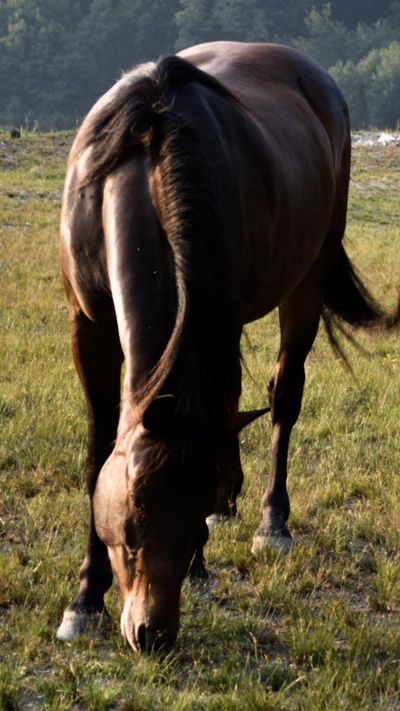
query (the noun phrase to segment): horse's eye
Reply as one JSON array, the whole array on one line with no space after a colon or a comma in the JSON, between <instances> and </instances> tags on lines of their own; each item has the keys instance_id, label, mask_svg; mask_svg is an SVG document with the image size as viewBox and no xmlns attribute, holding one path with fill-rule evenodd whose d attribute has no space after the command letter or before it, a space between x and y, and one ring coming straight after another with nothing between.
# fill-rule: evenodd
<instances>
[{"instance_id":1,"label":"horse's eye","mask_svg":"<svg viewBox=\"0 0 400 711\"><path fill-rule=\"evenodd\" d=\"M131 492L130 495L132 501L134 506L139 510L142 511L144 510L144 502L141 496L135 493L136 492Z\"/></svg>"},{"instance_id":2,"label":"horse's eye","mask_svg":"<svg viewBox=\"0 0 400 711\"><path fill-rule=\"evenodd\" d=\"M133 520L136 527L143 524L146 518L146 509L144 500L141 496L136 494L133 491L130 495L133 505Z\"/></svg>"}]
</instances>

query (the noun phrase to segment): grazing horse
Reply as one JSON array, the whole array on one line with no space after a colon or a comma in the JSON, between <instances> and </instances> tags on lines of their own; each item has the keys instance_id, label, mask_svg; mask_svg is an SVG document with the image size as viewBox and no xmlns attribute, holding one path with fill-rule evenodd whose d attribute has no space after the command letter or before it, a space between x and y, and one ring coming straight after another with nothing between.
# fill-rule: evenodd
<instances>
[{"instance_id":1,"label":"grazing horse","mask_svg":"<svg viewBox=\"0 0 400 711\"><path fill-rule=\"evenodd\" d=\"M350 165L350 132L347 106L340 91L328 74L309 57L291 48L276 45L218 42L198 46L132 70L98 101L81 125L69 158L61 218L61 265L69 307L73 356L86 397L88 413L88 451L87 482L91 504L88 549L80 571L80 590L65 612L57 638L67 640L108 616L103 599L115 573L125 601L120 625L125 639L138 651L173 645L178 632L180 592L185 574L204 576L203 547L208 537L207 516L234 514L243 476L239 457L238 432L266 410L240 413L241 373L240 337L244 325L279 307L281 342L276 368L267 388L273 428L270 475L261 507L262 520L254 538L254 548L274 543L285 549L292 542L288 528L287 455L291 430L299 415L304 381L304 363L316 335L321 316L336 347L336 327L345 322L359 327L383 323L387 318L369 296L343 250ZM121 366L126 363L121 398Z\"/></svg>"}]
</instances>

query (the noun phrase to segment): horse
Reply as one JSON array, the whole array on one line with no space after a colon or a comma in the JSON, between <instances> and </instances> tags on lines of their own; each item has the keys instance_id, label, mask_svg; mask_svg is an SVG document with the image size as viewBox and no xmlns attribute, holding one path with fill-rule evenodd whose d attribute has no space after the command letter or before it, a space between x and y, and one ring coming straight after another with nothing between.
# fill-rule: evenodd
<instances>
[{"instance_id":1,"label":"horse","mask_svg":"<svg viewBox=\"0 0 400 711\"><path fill-rule=\"evenodd\" d=\"M305 376L304 363L323 319L334 348L339 349L338 328L393 326L399 316L385 313L368 292L346 254L342 243L345 231L351 152L349 112L343 95L328 73L303 52L282 45L214 41L139 66L127 73L92 107L76 136L68 160L61 215L61 269L68 302L72 352L87 402L88 432L87 484L90 501L89 537L77 594L67 607L57 637L69 641L92 625L103 625L109 618L103 598L115 575L124 599L120 631L135 651L170 649L178 635L181 586L185 576L206 577L203 550L213 518L233 516L243 479L238 433L270 409L272 421L271 466L261 505L261 521L253 540L254 551L272 544L285 551L293 543L287 524L290 508L286 484L289 438L300 411ZM243 326L279 308L281 346L268 389L268 407L248 412L240 412L242 358L240 344Z\"/></svg>"}]
</instances>

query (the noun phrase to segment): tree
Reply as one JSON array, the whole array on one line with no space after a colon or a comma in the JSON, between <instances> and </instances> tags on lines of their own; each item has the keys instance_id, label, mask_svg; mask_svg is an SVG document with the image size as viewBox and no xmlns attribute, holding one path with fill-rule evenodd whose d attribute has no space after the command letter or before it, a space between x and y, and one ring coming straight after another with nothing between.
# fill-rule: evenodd
<instances>
[{"instance_id":1,"label":"tree","mask_svg":"<svg viewBox=\"0 0 400 711\"><path fill-rule=\"evenodd\" d=\"M307 31L307 35L299 38L296 42L296 45L312 56L324 66L328 68L340 60L345 61L349 53L351 46L351 38L349 30L340 22L331 20L331 4L324 4L320 12L314 6L305 18L305 24Z\"/></svg>"},{"instance_id":2,"label":"tree","mask_svg":"<svg viewBox=\"0 0 400 711\"><path fill-rule=\"evenodd\" d=\"M391 127L399 129L400 125L400 95L399 91L400 81L400 42L392 42L389 46L378 49L374 49L358 64L358 72L364 83L369 125L383 129Z\"/></svg>"},{"instance_id":3,"label":"tree","mask_svg":"<svg viewBox=\"0 0 400 711\"><path fill-rule=\"evenodd\" d=\"M29 3L23 0L13 0L7 3L7 31L0 40L0 64L5 81L2 87L8 114L12 106L13 123L18 124L35 120L43 110L45 93L57 103L54 81L56 70L54 63L55 58L66 44L71 29L74 23L80 16L79 4L71 4L66 0L34 0ZM49 111L49 105L45 109Z\"/></svg>"},{"instance_id":4,"label":"tree","mask_svg":"<svg viewBox=\"0 0 400 711\"><path fill-rule=\"evenodd\" d=\"M176 51L199 43L218 39L218 31L212 19L212 12L213 4L212 0L180 0L181 9L176 13L175 18L178 34L175 44Z\"/></svg>"},{"instance_id":5,"label":"tree","mask_svg":"<svg viewBox=\"0 0 400 711\"><path fill-rule=\"evenodd\" d=\"M313 56L331 71L343 88L350 104L354 125L396 126L398 119L398 46L400 42L400 0L339 0L327 4L325 0L240 0L100 0L0 0L0 71L2 79L0 111L0 125L33 124L36 119L43 129L72 127L81 119L96 99L110 87L123 71L136 64L185 47L210 40L229 39L244 41L279 41L298 46Z\"/></svg>"},{"instance_id":6,"label":"tree","mask_svg":"<svg viewBox=\"0 0 400 711\"><path fill-rule=\"evenodd\" d=\"M352 40L350 44L349 57L355 60L360 60L370 52L374 48L378 49L387 46L400 35L393 27L388 20L380 19L372 25L366 25L363 23L358 24L352 34Z\"/></svg>"},{"instance_id":7,"label":"tree","mask_svg":"<svg viewBox=\"0 0 400 711\"><path fill-rule=\"evenodd\" d=\"M342 90L348 104L350 112L350 120L352 128L366 128L369 124L369 112L366 99L365 91L364 78L360 75L356 63L350 59L345 62L340 61L330 68L330 73Z\"/></svg>"},{"instance_id":8,"label":"tree","mask_svg":"<svg viewBox=\"0 0 400 711\"><path fill-rule=\"evenodd\" d=\"M271 40L271 23L268 22L268 14L265 7L265 2L258 0L216 0L213 7L212 16L218 31L218 38L221 39L253 42L257 41L264 42Z\"/></svg>"},{"instance_id":9,"label":"tree","mask_svg":"<svg viewBox=\"0 0 400 711\"><path fill-rule=\"evenodd\" d=\"M360 23L371 25L380 19L388 18L392 12L393 0L379 0L379 3L374 0L334 0L331 5L332 20L343 23L349 29L355 29Z\"/></svg>"},{"instance_id":10,"label":"tree","mask_svg":"<svg viewBox=\"0 0 400 711\"><path fill-rule=\"evenodd\" d=\"M130 60L124 66L131 66L133 62L150 60L174 51L177 34L177 28L175 17L180 8L179 0L141 0L122 0L121 5L121 20L129 26L129 41L126 46L129 50Z\"/></svg>"},{"instance_id":11,"label":"tree","mask_svg":"<svg viewBox=\"0 0 400 711\"><path fill-rule=\"evenodd\" d=\"M154 0L151 4L144 0L10 0L0 3L0 19L5 17L0 34L0 69L2 73L2 103L0 123L19 125L27 120L31 126L36 119L42 128L63 128L75 125L84 115L96 99L110 87L125 69L145 60L173 51L176 35L175 14L179 7L179 0Z\"/></svg>"},{"instance_id":12,"label":"tree","mask_svg":"<svg viewBox=\"0 0 400 711\"><path fill-rule=\"evenodd\" d=\"M295 38L304 31L305 25L305 18L315 4L314 0L285 0L285 3L280 0L266 0L268 1L260 4L264 7L265 21L270 31L271 41L275 41L292 44Z\"/></svg>"},{"instance_id":13,"label":"tree","mask_svg":"<svg viewBox=\"0 0 400 711\"><path fill-rule=\"evenodd\" d=\"M358 62L349 61L336 64L331 70L332 75L341 87L349 104L352 124L354 128L361 128L372 127L380 129L399 128L400 124L400 96L398 89L400 82L400 42L396 41L385 47L372 49L369 53Z\"/></svg>"}]
</instances>

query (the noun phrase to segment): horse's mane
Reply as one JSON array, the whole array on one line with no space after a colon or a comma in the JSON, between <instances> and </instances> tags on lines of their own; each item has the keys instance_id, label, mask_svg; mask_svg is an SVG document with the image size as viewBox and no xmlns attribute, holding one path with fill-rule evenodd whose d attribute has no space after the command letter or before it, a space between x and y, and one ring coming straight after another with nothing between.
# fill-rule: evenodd
<instances>
[{"instance_id":1,"label":"horse's mane","mask_svg":"<svg viewBox=\"0 0 400 711\"><path fill-rule=\"evenodd\" d=\"M91 146L92 150L88 172L83 181L100 180L134 154L146 150L160 169L164 204L162 226L171 247L174 258L177 305L175 326L161 358L139 393L138 407L141 414L158 395L172 393L175 397L175 421L181 448L191 452L191 458L203 460L208 447L210 456L224 423L224 414L237 403L241 389L240 331L239 306L235 299L230 264L230 252L223 203L219 196L219 182L213 171L212 156L207 154L195 132L174 110L174 97L186 82L196 82L229 100L236 101L228 90L215 79L178 57L172 56L153 64L134 70L123 78L111 101L87 119L77 140L76 152L81 153Z\"/></svg>"},{"instance_id":2,"label":"horse's mane","mask_svg":"<svg viewBox=\"0 0 400 711\"><path fill-rule=\"evenodd\" d=\"M196 66L177 56L171 55L161 59L157 62L140 65L124 75L111 93L111 99L99 108L95 105L94 110L88 114L79 132L69 159L74 159L90 146L95 148L88 171L81 181L87 183L104 177L130 157L129 148L133 151L155 140L160 128L162 132L166 117L171 114L174 92L180 84L194 82L210 89L216 93L239 104L239 99L214 77L200 70Z\"/></svg>"}]
</instances>

